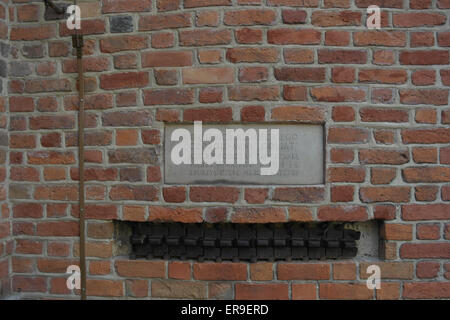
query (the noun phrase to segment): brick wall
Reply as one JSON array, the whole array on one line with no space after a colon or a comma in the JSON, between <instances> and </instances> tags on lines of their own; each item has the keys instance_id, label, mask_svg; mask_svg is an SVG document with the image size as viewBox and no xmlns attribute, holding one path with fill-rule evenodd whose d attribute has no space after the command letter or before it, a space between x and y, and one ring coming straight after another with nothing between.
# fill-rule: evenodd
<instances>
[{"instance_id":1,"label":"brick wall","mask_svg":"<svg viewBox=\"0 0 450 320\"><path fill-rule=\"evenodd\" d=\"M383 299L450 298L450 126L449 92L450 0L105 0L82 2L87 119L86 140L88 293L89 297L325 299L332 298ZM4 184L0 191L0 278L12 279L12 291L26 298L78 298L65 287L67 265L78 263L77 178L77 114L76 65L71 48L70 32L62 21L44 19L44 5L41 1L3 0L0 4L0 39L9 38L8 80L2 80L0 131L0 178ZM383 254L375 263L381 266L382 288L374 292L365 288L367 260L284 263L207 263L128 260L115 251L112 219L136 221L224 222L347 221L382 220ZM210 122L255 122L324 123L326 130L326 184L321 186L229 186L163 185L162 143L164 123L195 120ZM367 5L382 6L382 31L370 31L365 26ZM10 223L12 232L11 264L7 258ZM9 156L4 143L7 127L9 132ZM0 65L1 77L7 76Z\"/></svg>"},{"instance_id":2,"label":"brick wall","mask_svg":"<svg viewBox=\"0 0 450 320\"><path fill-rule=\"evenodd\" d=\"M7 7L4 3L0 3L0 91L1 95L0 100L0 186L0 297L4 296L10 293L10 259L13 243L10 236L11 232L10 212L7 200L7 178L8 172L7 165L8 147L9 143L8 134L7 93L7 79L8 47Z\"/></svg>"}]
</instances>

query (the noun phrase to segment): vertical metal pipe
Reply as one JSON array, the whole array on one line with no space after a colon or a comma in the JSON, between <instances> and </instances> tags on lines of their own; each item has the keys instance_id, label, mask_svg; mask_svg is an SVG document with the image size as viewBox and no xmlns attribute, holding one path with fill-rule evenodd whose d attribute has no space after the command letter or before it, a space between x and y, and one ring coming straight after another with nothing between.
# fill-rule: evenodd
<instances>
[{"instance_id":1,"label":"vertical metal pipe","mask_svg":"<svg viewBox=\"0 0 450 320\"><path fill-rule=\"evenodd\" d=\"M85 209L84 176L84 79L82 55L83 41L82 35L76 33L73 37L73 44L76 49L77 58L79 101L78 122L78 146L79 176L79 218L80 240L79 244L80 252L80 269L81 291L81 300L86 300L86 264L85 241Z\"/></svg>"}]
</instances>

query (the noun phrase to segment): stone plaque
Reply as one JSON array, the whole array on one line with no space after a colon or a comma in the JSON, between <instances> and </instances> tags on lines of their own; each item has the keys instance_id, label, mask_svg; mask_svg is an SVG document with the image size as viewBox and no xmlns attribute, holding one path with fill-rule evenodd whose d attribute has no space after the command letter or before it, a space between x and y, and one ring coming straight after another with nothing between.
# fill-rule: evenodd
<instances>
[{"instance_id":1,"label":"stone plaque","mask_svg":"<svg viewBox=\"0 0 450 320\"><path fill-rule=\"evenodd\" d=\"M204 124L197 122L194 124L171 124L165 126L164 163L164 179L166 184L220 184L303 185L324 184L324 130L323 125L293 124Z\"/></svg>"}]
</instances>

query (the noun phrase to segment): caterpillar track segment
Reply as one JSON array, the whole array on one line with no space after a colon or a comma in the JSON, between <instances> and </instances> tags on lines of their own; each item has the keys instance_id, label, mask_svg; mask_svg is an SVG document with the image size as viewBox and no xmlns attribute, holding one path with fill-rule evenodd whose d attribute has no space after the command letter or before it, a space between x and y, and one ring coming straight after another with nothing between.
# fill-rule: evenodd
<instances>
[{"instance_id":1,"label":"caterpillar track segment","mask_svg":"<svg viewBox=\"0 0 450 320\"><path fill-rule=\"evenodd\" d=\"M361 234L357 231L350 229L345 229L343 224L311 224L313 225L295 223L277 224L233 224L229 223L211 224L151 223L134 223L130 237L131 249L130 258L164 259L208 261L278 261L340 259L356 257L358 251L357 244Z\"/></svg>"}]
</instances>

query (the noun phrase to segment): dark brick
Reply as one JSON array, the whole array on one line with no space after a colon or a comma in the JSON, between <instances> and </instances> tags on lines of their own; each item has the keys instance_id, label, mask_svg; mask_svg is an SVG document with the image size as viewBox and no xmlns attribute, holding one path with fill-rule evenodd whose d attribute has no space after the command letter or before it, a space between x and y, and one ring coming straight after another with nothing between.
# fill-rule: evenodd
<instances>
[{"instance_id":1,"label":"dark brick","mask_svg":"<svg viewBox=\"0 0 450 320\"><path fill-rule=\"evenodd\" d=\"M133 32L133 21L131 16L113 16L109 18L110 26L110 32L113 33L120 33Z\"/></svg>"}]
</instances>

